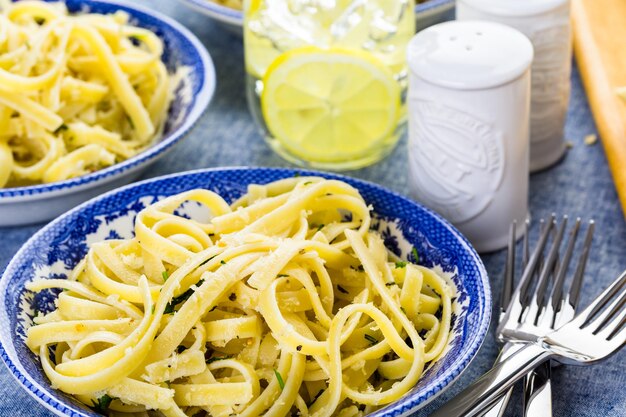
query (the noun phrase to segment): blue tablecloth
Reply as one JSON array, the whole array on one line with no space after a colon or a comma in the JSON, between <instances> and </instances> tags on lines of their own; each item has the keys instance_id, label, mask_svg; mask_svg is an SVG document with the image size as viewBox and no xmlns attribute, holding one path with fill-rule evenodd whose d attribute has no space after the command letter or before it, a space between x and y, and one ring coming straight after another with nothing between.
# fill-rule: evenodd
<instances>
[{"instance_id":1,"label":"blue tablecloth","mask_svg":"<svg viewBox=\"0 0 626 417\"><path fill-rule=\"evenodd\" d=\"M578 73L574 70L572 78L572 98L566 129L566 138L574 144L562 162L553 168L532 176L530 186L530 207L533 218L547 217L552 212L596 219L597 230L581 302L586 303L626 267L626 223L620 207L601 144L589 146L584 144L583 137L596 131ZM199 168L223 166L289 166L266 146L256 129L247 108L244 89L243 51L240 39L229 34L200 14L188 10L173 0L158 2L138 1L164 12L190 28L203 42L211 54L217 69L218 87L212 104L188 138L170 154L145 174L144 178ZM626 417L626 350L601 364L591 367L561 367L554 372L554 416ZM402 141L394 152L384 161L372 167L347 174L375 182L407 195L407 159L406 142ZM46 416L52 415L23 391L4 367L0 365L0 416ZM470 367L451 388L415 416L425 416L488 369L496 357L498 349L491 332ZM4 268L19 247L43 225L15 228L0 228L0 268ZM482 257L490 275L494 296L500 292L505 257L503 252ZM507 415L521 416L519 391L515 393L514 405Z\"/></svg>"}]
</instances>

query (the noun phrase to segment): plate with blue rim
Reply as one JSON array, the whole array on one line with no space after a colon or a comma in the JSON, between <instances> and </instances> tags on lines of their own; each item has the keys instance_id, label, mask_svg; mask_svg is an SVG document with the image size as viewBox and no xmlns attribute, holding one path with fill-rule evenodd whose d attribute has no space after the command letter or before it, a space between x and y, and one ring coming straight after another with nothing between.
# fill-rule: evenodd
<instances>
[{"instance_id":1,"label":"plate with blue rim","mask_svg":"<svg viewBox=\"0 0 626 417\"><path fill-rule=\"evenodd\" d=\"M209 17L235 35L242 36L243 16L243 11L221 4L214 0L178 0L187 6ZM454 18L454 12L455 0L426 0L415 5L416 23L416 27L418 31L426 27Z\"/></svg>"},{"instance_id":2,"label":"plate with blue rim","mask_svg":"<svg viewBox=\"0 0 626 417\"><path fill-rule=\"evenodd\" d=\"M214 65L207 50L194 34L173 19L149 9L124 0L63 0L70 13L94 13L109 14L121 11L128 13L131 24L151 30L163 41L164 47L162 59L170 73L183 66L188 68L188 74L177 88L169 108L167 121L164 127L162 137L146 150L122 162L83 176L49 184L42 184L9 188L0 188L0 227L37 223L54 218L78 204L104 192L128 183L135 179L150 165L162 157L184 138L207 108L215 92L216 78Z\"/></svg>"},{"instance_id":3,"label":"plate with blue rim","mask_svg":"<svg viewBox=\"0 0 626 417\"><path fill-rule=\"evenodd\" d=\"M487 274L481 260L471 245L456 229L440 216L415 202L375 184L344 176L313 171L276 168L219 168L194 171L152 179L118 189L86 202L47 225L26 242L9 264L0 280L0 357L23 389L54 413L64 416L95 416L100 415L67 395L52 388L36 356L25 345L26 332L36 314L52 311L58 292L46 291L34 294L24 288L26 283L36 278L65 278L86 254L90 244L107 239L132 238L135 216L145 207L167 196L198 188L204 188L216 192L230 202L245 194L249 184L263 184L294 176L317 176L344 181L358 189L365 201L372 206L373 219L372 228L380 233L388 249L402 259L414 261L413 248L417 249L420 264L441 269L450 279L455 289L451 335L447 351L438 360L431 363L416 386L402 398L370 415L380 417L398 417L414 412L443 392L469 365L484 340L489 326L491 310L491 294ZM193 210L186 211L184 205L178 215L194 217Z\"/></svg>"}]
</instances>

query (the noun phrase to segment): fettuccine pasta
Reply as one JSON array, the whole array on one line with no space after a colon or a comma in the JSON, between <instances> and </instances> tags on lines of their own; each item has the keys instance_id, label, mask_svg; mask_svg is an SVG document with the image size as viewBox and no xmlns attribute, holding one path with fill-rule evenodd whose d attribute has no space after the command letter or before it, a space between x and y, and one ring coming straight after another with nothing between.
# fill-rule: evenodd
<instances>
[{"instance_id":1,"label":"fettuccine pasta","mask_svg":"<svg viewBox=\"0 0 626 417\"><path fill-rule=\"evenodd\" d=\"M13 3L1 1L0 26L0 187L56 182L83 175L129 158L151 145L160 135L172 95L172 81L161 59L164 44L152 31L130 25L127 13L119 12L110 15L90 14L69 15L63 2L23 1Z\"/></svg>"},{"instance_id":2,"label":"fettuccine pasta","mask_svg":"<svg viewBox=\"0 0 626 417\"><path fill-rule=\"evenodd\" d=\"M40 279L27 284L28 290L61 289L54 311L34 319L36 324L28 329L26 344L37 354L52 385L109 416L158 410L167 417L200 416L362 416L403 396L417 383L427 364L437 359L447 346L451 320L451 288L445 279L430 269L397 259L387 251L380 236L370 230L370 209L356 189L341 181L302 177L282 180L265 185L250 185L247 194L230 206L212 191L197 189L167 198L144 209L136 217L134 239L96 242L68 279ZM212 214L205 223L178 214L181 207L196 203Z\"/></svg>"}]
</instances>

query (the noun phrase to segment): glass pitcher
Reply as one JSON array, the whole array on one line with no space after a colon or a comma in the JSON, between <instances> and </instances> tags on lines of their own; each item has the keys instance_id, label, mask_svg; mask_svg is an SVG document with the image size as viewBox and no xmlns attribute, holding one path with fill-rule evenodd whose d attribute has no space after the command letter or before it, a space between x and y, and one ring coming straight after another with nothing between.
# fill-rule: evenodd
<instances>
[{"instance_id":1,"label":"glass pitcher","mask_svg":"<svg viewBox=\"0 0 626 417\"><path fill-rule=\"evenodd\" d=\"M391 152L406 127L405 97L407 86L406 46L415 32L414 0L245 0L244 5L244 34L248 100L253 115L269 145L284 158L299 165L334 170L354 169L376 162Z\"/></svg>"}]
</instances>

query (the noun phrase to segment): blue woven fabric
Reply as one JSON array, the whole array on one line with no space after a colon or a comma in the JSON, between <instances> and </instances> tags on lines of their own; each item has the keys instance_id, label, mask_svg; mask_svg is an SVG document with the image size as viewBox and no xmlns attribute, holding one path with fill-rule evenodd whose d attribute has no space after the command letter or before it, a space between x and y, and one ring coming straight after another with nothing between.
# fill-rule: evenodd
<instances>
[{"instance_id":1,"label":"blue woven fabric","mask_svg":"<svg viewBox=\"0 0 626 417\"><path fill-rule=\"evenodd\" d=\"M582 139L596 130L578 74L575 69L572 79L572 97L565 135L574 145L557 166L532 176L530 186L530 207L533 218L547 217L552 212L596 219L597 229L582 295L582 304L587 303L626 267L626 226L601 143L587 147ZM167 13L191 29L206 45L217 67L218 85L214 101L191 134L170 154L145 174L144 178L193 169L217 166L289 166L265 145L251 118L246 105L244 89L243 51L240 39L229 34L197 13L186 9L173 0L159 2L137 1ZM554 417L626 417L626 397L622 388L626 385L626 352L622 351L602 364L591 367L562 367L554 371ZM372 167L348 173L353 176L372 181L404 194L408 194L407 185L406 141L402 141L389 158ZM53 415L20 389L4 367L0 365L0 416L36 417ZM496 357L498 348L491 332L476 358L456 384L415 416L427 415L488 369ZM16 228L0 228L0 268L4 268L19 247L42 225ZM505 255L501 252L482 257L490 275L495 300L501 288ZM521 416L519 391L507 416Z\"/></svg>"}]
</instances>

